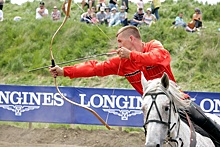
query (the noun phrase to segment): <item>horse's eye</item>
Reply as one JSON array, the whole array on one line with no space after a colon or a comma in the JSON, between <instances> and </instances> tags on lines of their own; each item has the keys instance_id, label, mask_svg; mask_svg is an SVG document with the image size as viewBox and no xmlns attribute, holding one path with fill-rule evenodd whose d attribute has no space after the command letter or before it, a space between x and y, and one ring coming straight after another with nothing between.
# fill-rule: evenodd
<instances>
[{"instance_id":1,"label":"horse's eye","mask_svg":"<svg viewBox=\"0 0 220 147\"><path fill-rule=\"evenodd\" d=\"M165 106L165 111L168 111L169 110L169 106Z\"/></svg>"}]
</instances>

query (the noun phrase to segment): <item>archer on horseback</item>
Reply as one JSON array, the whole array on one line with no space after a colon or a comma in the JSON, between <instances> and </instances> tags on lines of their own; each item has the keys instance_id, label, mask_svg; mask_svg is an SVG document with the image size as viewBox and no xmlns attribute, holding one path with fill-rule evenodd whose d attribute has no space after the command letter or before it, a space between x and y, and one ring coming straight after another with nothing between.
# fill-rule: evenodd
<instances>
[{"instance_id":1,"label":"archer on horseback","mask_svg":"<svg viewBox=\"0 0 220 147\"><path fill-rule=\"evenodd\" d=\"M143 96L143 92L141 82L141 71L147 80L152 80L157 78L161 78L165 71L168 75L170 80L176 82L171 70L170 64L171 58L169 53L163 46L160 42L156 40L152 40L149 42L142 42L139 30L133 26L127 26L120 29L116 35L118 44L118 51L117 49L118 56L114 57L106 61L100 62L93 60L88 61L84 63L78 64L71 66L66 66L62 68L58 66L52 67L50 68L50 72L53 77L62 76L73 78L87 77L98 76L102 76L115 75L124 76L137 91ZM212 120L205 116L204 112L192 101L190 107L186 111L189 115L194 123L204 129L209 135L213 141L217 145L215 146L220 146L219 140L220 136L220 127L212 121ZM181 118L184 119L184 117Z\"/></svg>"}]
</instances>

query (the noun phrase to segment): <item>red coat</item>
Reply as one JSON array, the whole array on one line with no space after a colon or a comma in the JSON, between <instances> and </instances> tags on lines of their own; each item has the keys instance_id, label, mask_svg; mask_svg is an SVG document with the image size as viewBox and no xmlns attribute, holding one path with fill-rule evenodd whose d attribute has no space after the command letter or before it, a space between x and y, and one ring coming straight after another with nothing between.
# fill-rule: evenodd
<instances>
[{"instance_id":1,"label":"red coat","mask_svg":"<svg viewBox=\"0 0 220 147\"><path fill-rule=\"evenodd\" d=\"M156 40L153 40L145 44L143 51L143 52L132 51L130 54L130 59L124 59L126 58L121 59L120 57L114 57L109 60L101 62L95 61L94 60L72 66L67 66L63 68L64 70L64 76L67 76L71 78L88 77L95 76L99 76L116 75L125 76L126 78L130 83L141 95L143 94L141 82L141 70L144 74L146 79L148 80L152 80L156 78L161 78L164 72L166 72L171 80L175 82L175 80L171 70L170 65L171 58L169 52L165 49L164 48L160 42Z\"/></svg>"}]
</instances>

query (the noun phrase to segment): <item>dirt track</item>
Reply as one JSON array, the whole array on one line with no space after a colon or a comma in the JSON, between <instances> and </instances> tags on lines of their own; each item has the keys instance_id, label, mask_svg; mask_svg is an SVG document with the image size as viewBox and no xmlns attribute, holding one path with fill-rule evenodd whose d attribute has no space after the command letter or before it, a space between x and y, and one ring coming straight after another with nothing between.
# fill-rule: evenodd
<instances>
[{"instance_id":1,"label":"dirt track","mask_svg":"<svg viewBox=\"0 0 220 147\"><path fill-rule=\"evenodd\" d=\"M39 129L24 129L11 126L4 125L0 125L0 147L140 147L144 146L144 132L136 132L128 133L124 131L120 131L112 130L111 131L105 130L95 130L89 131L91 130L77 129L79 128L73 129L60 128L58 129L48 129L43 128Z\"/></svg>"}]
</instances>

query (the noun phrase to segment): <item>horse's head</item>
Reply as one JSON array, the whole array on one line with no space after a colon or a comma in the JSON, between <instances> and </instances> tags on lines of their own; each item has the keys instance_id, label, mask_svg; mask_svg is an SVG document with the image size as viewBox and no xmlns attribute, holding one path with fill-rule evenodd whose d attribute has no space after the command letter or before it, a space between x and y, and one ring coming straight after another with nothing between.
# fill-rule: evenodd
<instances>
[{"instance_id":1,"label":"horse's head","mask_svg":"<svg viewBox=\"0 0 220 147\"><path fill-rule=\"evenodd\" d=\"M168 142L169 137L176 136L174 137L178 136L179 121L179 116L177 112L177 107L183 106L187 106L183 104L182 104L181 100L179 99L183 97L183 95L178 89L178 88L174 82L170 81L167 74L166 73L160 78L148 81L147 82L142 73L142 79L141 79L144 95L143 94L143 99L142 108L144 116L144 125L146 137L146 146L149 147L159 147L163 145L167 140Z\"/></svg>"}]
</instances>

